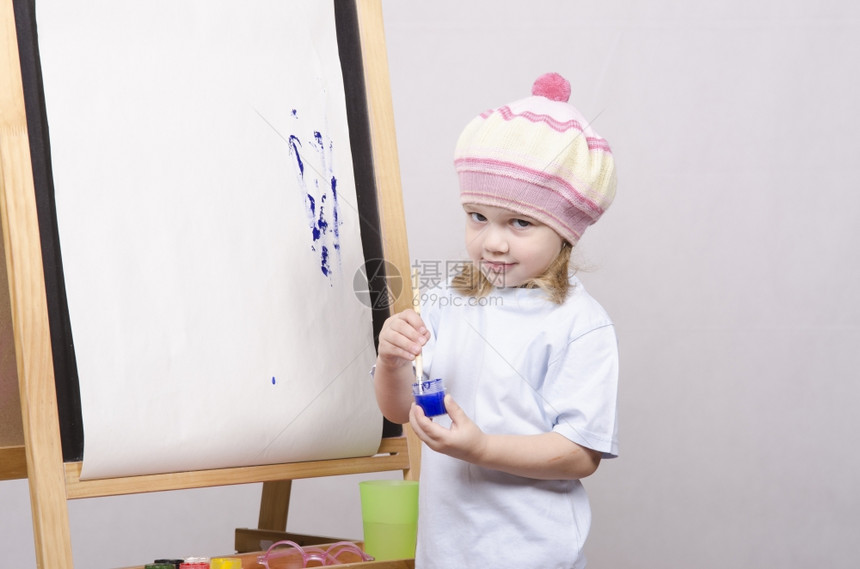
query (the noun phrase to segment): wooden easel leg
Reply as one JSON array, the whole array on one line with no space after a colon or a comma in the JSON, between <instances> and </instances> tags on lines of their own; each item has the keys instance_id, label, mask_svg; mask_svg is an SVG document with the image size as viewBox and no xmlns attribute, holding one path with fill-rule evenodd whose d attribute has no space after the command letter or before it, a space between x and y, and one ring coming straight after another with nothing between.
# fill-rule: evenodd
<instances>
[{"instance_id":1,"label":"wooden easel leg","mask_svg":"<svg viewBox=\"0 0 860 569\"><path fill-rule=\"evenodd\" d=\"M403 474L404 480L411 480L418 481L420 477L421 453L421 441L415 433L409 424L404 424L403 429L407 442L407 449L409 460L409 468L403 470Z\"/></svg>"},{"instance_id":2,"label":"wooden easel leg","mask_svg":"<svg viewBox=\"0 0 860 569\"><path fill-rule=\"evenodd\" d=\"M264 482L263 485L260 510L258 524L258 529L281 531L286 531L287 521L292 483L291 479L282 481Z\"/></svg>"},{"instance_id":3,"label":"wooden easel leg","mask_svg":"<svg viewBox=\"0 0 860 569\"><path fill-rule=\"evenodd\" d=\"M6 253L22 415L25 452L30 491L37 565L38 569L72 569L72 557L58 414L38 220L28 133L13 0L0 0L0 142L0 214Z\"/></svg>"}]
</instances>

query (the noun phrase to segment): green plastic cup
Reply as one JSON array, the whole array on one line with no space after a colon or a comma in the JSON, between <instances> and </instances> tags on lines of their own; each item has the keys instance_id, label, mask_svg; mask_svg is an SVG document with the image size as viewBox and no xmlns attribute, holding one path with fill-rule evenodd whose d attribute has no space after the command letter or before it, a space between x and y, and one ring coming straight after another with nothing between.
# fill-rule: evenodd
<instances>
[{"instance_id":1,"label":"green plastic cup","mask_svg":"<svg viewBox=\"0 0 860 569\"><path fill-rule=\"evenodd\" d=\"M401 480L372 480L359 483L360 489L365 552L379 560L414 559L417 534L418 497L418 482Z\"/></svg>"}]
</instances>

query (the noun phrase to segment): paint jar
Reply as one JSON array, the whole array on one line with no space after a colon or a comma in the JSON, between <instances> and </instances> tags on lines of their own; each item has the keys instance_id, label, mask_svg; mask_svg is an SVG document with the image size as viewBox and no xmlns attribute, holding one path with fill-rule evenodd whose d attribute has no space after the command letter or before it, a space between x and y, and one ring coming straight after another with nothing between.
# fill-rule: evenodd
<instances>
[{"instance_id":1,"label":"paint jar","mask_svg":"<svg viewBox=\"0 0 860 569\"><path fill-rule=\"evenodd\" d=\"M180 563L179 569L210 569L209 558L205 557L192 557L186 559L181 565Z\"/></svg>"},{"instance_id":2,"label":"paint jar","mask_svg":"<svg viewBox=\"0 0 860 569\"><path fill-rule=\"evenodd\" d=\"M150 564L146 564L143 569L176 569L178 566L171 563L154 563Z\"/></svg>"},{"instance_id":3,"label":"paint jar","mask_svg":"<svg viewBox=\"0 0 860 569\"><path fill-rule=\"evenodd\" d=\"M442 378L432 379L413 384L413 393L416 403L423 409L426 416L431 417L442 415L446 413L444 399L446 391Z\"/></svg>"},{"instance_id":4,"label":"paint jar","mask_svg":"<svg viewBox=\"0 0 860 569\"><path fill-rule=\"evenodd\" d=\"M169 565L174 569L178 569L180 565L185 561L181 559L156 559L152 564L165 564Z\"/></svg>"},{"instance_id":5,"label":"paint jar","mask_svg":"<svg viewBox=\"0 0 860 569\"><path fill-rule=\"evenodd\" d=\"M210 562L210 569L242 569L242 563L241 559L233 557L223 557L219 558L212 558Z\"/></svg>"}]
</instances>

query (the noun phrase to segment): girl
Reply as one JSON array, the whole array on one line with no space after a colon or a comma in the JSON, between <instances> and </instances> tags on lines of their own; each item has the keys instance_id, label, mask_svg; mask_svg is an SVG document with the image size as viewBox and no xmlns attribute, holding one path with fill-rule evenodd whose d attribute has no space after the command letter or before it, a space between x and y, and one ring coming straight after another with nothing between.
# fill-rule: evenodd
<instances>
[{"instance_id":1,"label":"girl","mask_svg":"<svg viewBox=\"0 0 860 569\"><path fill-rule=\"evenodd\" d=\"M582 549L590 524L590 507L580 480L594 473L602 458L617 456L617 345L612 321L574 275L569 262L571 250L589 224L594 223L611 203L615 192L614 162L608 145L568 101L570 85L558 74L547 74L536 80L530 97L484 113L469 123L456 144L455 162L466 219L466 248L472 263L445 285L426 294L421 314L408 309L387 319L380 334L374 382L378 404L388 420L411 425L423 444L416 569L450 569L470 567L564 569L585 567ZM430 378L443 378L448 391L445 401L447 415L430 420L412 400L413 360L423 350L424 369Z\"/></svg>"}]
</instances>

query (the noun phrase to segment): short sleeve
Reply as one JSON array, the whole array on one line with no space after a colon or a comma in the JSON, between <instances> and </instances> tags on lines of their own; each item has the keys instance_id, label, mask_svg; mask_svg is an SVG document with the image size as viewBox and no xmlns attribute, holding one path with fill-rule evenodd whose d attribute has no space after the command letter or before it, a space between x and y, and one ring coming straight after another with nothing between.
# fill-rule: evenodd
<instances>
[{"instance_id":1,"label":"short sleeve","mask_svg":"<svg viewBox=\"0 0 860 569\"><path fill-rule=\"evenodd\" d=\"M569 340L560 353L550 361L543 391L546 413L552 417L553 430L580 445L602 453L605 458L612 458L618 455L617 424L618 359L618 346L614 326L608 323Z\"/></svg>"}]
</instances>

